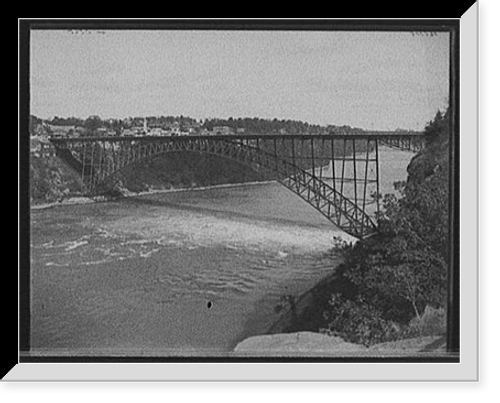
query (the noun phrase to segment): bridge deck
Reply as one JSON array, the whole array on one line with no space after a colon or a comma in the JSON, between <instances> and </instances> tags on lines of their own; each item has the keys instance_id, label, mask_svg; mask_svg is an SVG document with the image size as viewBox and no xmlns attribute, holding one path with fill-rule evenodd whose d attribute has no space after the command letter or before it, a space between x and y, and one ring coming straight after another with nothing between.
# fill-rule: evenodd
<instances>
[{"instance_id":1,"label":"bridge deck","mask_svg":"<svg viewBox=\"0 0 500 403\"><path fill-rule=\"evenodd\" d=\"M77 142L87 142L104 141L109 142L132 141L147 141L179 139L180 140L191 139L196 140L201 139L224 140L246 140L269 139L278 139L289 140L294 139L298 140L345 139L357 139L361 140L365 139L391 140L402 139L415 139L424 137L424 132L414 132L408 133L381 131L364 132L349 134L339 134L335 133L329 134L252 134L230 135L190 135L168 136L151 136L147 135L141 136L103 136L81 137L48 137L52 141Z\"/></svg>"}]
</instances>

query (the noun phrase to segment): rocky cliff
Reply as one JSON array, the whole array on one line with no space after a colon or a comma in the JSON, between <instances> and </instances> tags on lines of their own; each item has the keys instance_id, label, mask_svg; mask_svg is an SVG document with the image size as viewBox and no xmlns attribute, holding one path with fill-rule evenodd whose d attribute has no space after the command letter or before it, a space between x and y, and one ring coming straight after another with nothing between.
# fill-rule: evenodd
<instances>
[{"instance_id":1,"label":"rocky cliff","mask_svg":"<svg viewBox=\"0 0 500 403\"><path fill-rule=\"evenodd\" d=\"M267 179L236 162L218 157L200 154L195 155L191 154L173 153L144 163L131 166L123 170L117 174L112 189L125 192L140 192L152 190L182 189L236 183L253 182ZM79 175L53 153L30 155L30 193L31 203L35 204L59 201L66 198L82 196L81 183ZM118 192L110 192L116 196Z\"/></svg>"}]
</instances>

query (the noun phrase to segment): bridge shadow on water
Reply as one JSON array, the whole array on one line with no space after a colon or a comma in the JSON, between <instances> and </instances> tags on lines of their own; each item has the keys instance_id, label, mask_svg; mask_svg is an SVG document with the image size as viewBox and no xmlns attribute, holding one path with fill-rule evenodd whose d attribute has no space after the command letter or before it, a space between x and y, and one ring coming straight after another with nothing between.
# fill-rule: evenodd
<instances>
[{"instance_id":1,"label":"bridge shadow on water","mask_svg":"<svg viewBox=\"0 0 500 403\"><path fill-rule=\"evenodd\" d=\"M230 209L213 207L205 205L201 206L195 204L200 191L200 189L185 189L174 192L163 192L155 193L120 197L113 201L122 205L137 206L147 206L181 211L204 215L209 215L217 218L248 222L249 221L262 225L269 224L281 225L290 227L317 228L323 230L331 228L332 233L341 231L335 225L322 217L321 218L322 223L315 223L273 216L271 208L268 214L264 213L237 211ZM178 197L179 194L185 195L192 194L193 201L187 201L185 197ZM212 194L210 198L216 201L218 197ZM221 199L228 199L224 196L220 196ZM179 200L171 200L175 198ZM312 214L316 214L313 210Z\"/></svg>"}]
</instances>

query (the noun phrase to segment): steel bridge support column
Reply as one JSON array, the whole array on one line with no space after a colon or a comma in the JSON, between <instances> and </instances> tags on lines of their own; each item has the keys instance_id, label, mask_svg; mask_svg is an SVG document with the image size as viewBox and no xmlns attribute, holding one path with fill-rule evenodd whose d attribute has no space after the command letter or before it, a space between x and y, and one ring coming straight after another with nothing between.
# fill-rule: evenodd
<instances>
[{"instance_id":1,"label":"steel bridge support column","mask_svg":"<svg viewBox=\"0 0 500 403\"><path fill-rule=\"evenodd\" d=\"M336 184L335 164L335 151L334 140L332 137L331 142L331 153L332 173L332 187L336 193ZM334 201L336 205L336 194L335 192L334 194Z\"/></svg>"},{"instance_id":2,"label":"steel bridge support column","mask_svg":"<svg viewBox=\"0 0 500 403\"><path fill-rule=\"evenodd\" d=\"M376 171L376 200L377 214L377 218L376 216L377 222L380 215L380 199L381 195L380 194L379 173L379 162L378 143L379 145L378 139L375 139L375 151Z\"/></svg>"},{"instance_id":3,"label":"steel bridge support column","mask_svg":"<svg viewBox=\"0 0 500 403\"><path fill-rule=\"evenodd\" d=\"M369 155L370 149L370 140L367 140L366 148L365 169L364 175L363 194L363 200L362 211L366 211L366 199L367 195L366 194L367 190L368 178ZM363 233L364 225L364 220L362 223L362 231Z\"/></svg>"},{"instance_id":4,"label":"steel bridge support column","mask_svg":"<svg viewBox=\"0 0 500 403\"><path fill-rule=\"evenodd\" d=\"M356 156L356 141L354 138L352 141L352 151L353 155L352 159L353 165L353 174L354 194L354 201L355 205L358 205L357 188L358 182L357 177ZM356 220L358 220L358 216L357 209L355 212L356 216Z\"/></svg>"},{"instance_id":5,"label":"steel bridge support column","mask_svg":"<svg viewBox=\"0 0 500 403\"><path fill-rule=\"evenodd\" d=\"M87 151L87 143L83 143L83 151L81 160L82 166L81 178L82 184L82 189L83 193L85 193L89 190L86 189L85 170L86 172Z\"/></svg>"}]
</instances>

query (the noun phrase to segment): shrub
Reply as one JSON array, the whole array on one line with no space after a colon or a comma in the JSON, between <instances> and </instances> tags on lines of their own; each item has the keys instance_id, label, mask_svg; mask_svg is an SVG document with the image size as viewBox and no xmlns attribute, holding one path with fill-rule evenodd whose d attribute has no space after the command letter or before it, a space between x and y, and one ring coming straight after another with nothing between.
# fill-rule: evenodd
<instances>
[{"instance_id":1,"label":"shrub","mask_svg":"<svg viewBox=\"0 0 500 403\"><path fill-rule=\"evenodd\" d=\"M395 323L384 318L382 313L369 303L359 296L354 300L347 299L340 293L332 295L329 303L331 310L325 311L324 316L329 326L319 331L334 336L338 336L347 341L368 346L376 343L393 339L397 335L399 328Z\"/></svg>"},{"instance_id":2,"label":"shrub","mask_svg":"<svg viewBox=\"0 0 500 403\"><path fill-rule=\"evenodd\" d=\"M423 314L419 317L413 318L404 332L405 336L410 337L426 336L446 333L446 310L443 308L434 308L430 306L426 306Z\"/></svg>"}]
</instances>

